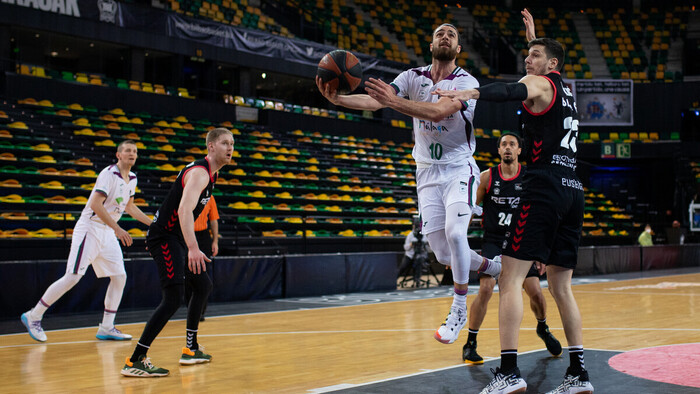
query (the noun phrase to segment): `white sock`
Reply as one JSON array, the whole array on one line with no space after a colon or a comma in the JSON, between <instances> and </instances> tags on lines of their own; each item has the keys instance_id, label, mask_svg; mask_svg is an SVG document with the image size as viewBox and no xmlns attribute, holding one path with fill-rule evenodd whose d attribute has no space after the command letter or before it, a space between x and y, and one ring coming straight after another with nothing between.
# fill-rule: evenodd
<instances>
[{"instance_id":1,"label":"white sock","mask_svg":"<svg viewBox=\"0 0 700 394\"><path fill-rule=\"evenodd\" d=\"M455 292L453 296L453 301L452 305L458 307L458 308L466 311L467 307L466 305L467 297L466 293L462 295L459 294Z\"/></svg>"},{"instance_id":2,"label":"white sock","mask_svg":"<svg viewBox=\"0 0 700 394\"><path fill-rule=\"evenodd\" d=\"M114 327L114 322L116 314L116 311L112 311L105 309L103 315L102 325L103 327L108 329Z\"/></svg>"},{"instance_id":3,"label":"white sock","mask_svg":"<svg viewBox=\"0 0 700 394\"><path fill-rule=\"evenodd\" d=\"M34 308L33 307L29 314L29 319L32 321L42 320L44 314L49 307L51 305L45 305L41 299Z\"/></svg>"}]
</instances>

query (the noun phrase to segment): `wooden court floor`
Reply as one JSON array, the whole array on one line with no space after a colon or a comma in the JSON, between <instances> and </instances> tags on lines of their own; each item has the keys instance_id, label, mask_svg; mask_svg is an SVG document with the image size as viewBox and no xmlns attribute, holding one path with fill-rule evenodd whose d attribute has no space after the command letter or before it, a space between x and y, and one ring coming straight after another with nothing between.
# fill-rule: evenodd
<instances>
[{"instance_id":1,"label":"wooden court floor","mask_svg":"<svg viewBox=\"0 0 700 394\"><path fill-rule=\"evenodd\" d=\"M444 345L432 339L432 333L443 320L451 302L449 297L351 306L216 317L210 317L200 326L199 340L214 357L210 364L184 367L177 363L184 341L185 321L171 321L154 343L149 354L155 364L171 370L170 377L146 379L122 377L119 372L145 324L118 325L136 338L129 342L104 342L95 339L96 327L48 332L49 342L40 345L25 334L0 335L0 379L3 383L3 392L112 392L117 393L206 392L263 392L300 393L373 382L461 364L461 348L466 336L466 329L456 344ZM574 289L583 316L585 348L623 351L655 346L700 342L700 273L578 285ZM479 337L479 351L486 359L498 357L497 309L498 297L495 293ZM534 316L526 305L518 351L527 351L545 348L534 332ZM561 323L552 299L545 290L548 303L548 322L554 334L565 344Z\"/></svg>"}]
</instances>

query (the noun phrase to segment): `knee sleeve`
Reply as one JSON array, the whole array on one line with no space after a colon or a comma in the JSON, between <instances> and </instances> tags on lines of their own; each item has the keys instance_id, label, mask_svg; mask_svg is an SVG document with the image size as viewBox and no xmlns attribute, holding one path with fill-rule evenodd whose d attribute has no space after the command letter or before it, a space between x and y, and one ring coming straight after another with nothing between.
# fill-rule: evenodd
<instances>
[{"instance_id":1,"label":"knee sleeve","mask_svg":"<svg viewBox=\"0 0 700 394\"><path fill-rule=\"evenodd\" d=\"M105 309L115 311L120 304L126 282L126 274L110 276L110 283L107 289L105 300Z\"/></svg>"},{"instance_id":2,"label":"knee sleeve","mask_svg":"<svg viewBox=\"0 0 700 394\"><path fill-rule=\"evenodd\" d=\"M71 288L77 284L82 278L82 275L70 273L66 273L60 280L63 284L70 287Z\"/></svg>"},{"instance_id":3,"label":"knee sleeve","mask_svg":"<svg viewBox=\"0 0 700 394\"><path fill-rule=\"evenodd\" d=\"M449 206L446 211L445 235L451 256L453 275L455 283L464 284L468 282L471 265L472 254L468 241L467 232L471 215L471 210L466 203L457 203ZM464 212L470 213L464 216Z\"/></svg>"},{"instance_id":4,"label":"knee sleeve","mask_svg":"<svg viewBox=\"0 0 700 394\"><path fill-rule=\"evenodd\" d=\"M450 248L447 241L444 231L437 231L426 235L426 237L430 246L438 261L440 264L451 266L451 259Z\"/></svg>"}]
</instances>

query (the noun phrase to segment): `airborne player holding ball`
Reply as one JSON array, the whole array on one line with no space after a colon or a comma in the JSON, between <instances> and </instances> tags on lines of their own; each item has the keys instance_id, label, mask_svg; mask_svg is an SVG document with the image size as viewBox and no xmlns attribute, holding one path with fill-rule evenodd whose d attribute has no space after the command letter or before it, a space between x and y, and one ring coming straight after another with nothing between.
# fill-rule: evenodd
<instances>
[{"instance_id":1,"label":"airborne player holding ball","mask_svg":"<svg viewBox=\"0 0 700 394\"><path fill-rule=\"evenodd\" d=\"M499 261L485 259L470 249L467 236L468 227L476 202L476 192L479 185L480 171L473 157L476 143L472 123L475 101L454 101L431 94L435 89L450 90L461 90L479 87L477 80L455 64L456 55L461 51L459 33L456 27L450 24L442 24L435 29L430 47L432 54L432 64L402 72L390 85L373 77L364 83L367 94L339 95L337 91L317 77L316 82L321 93L333 104L359 110L378 110L387 107L413 117L415 145L412 153L417 165L417 190L424 233L439 262L452 267L455 286L452 305L445 321L435 332L434 338L443 344L454 343L467 320L466 296L470 269L494 276L499 274L501 265Z\"/></svg>"}]
</instances>

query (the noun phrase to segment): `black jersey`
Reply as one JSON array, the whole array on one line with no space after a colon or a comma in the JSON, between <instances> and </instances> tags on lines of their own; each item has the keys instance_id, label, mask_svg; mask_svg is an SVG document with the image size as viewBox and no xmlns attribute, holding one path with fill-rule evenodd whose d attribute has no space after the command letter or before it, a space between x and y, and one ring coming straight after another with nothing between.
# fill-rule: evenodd
<instances>
[{"instance_id":1,"label":"black jersey","mask_svg":"<svg viewBox=\"0 0 700 394\"><path fill-rule=\"evenodd\" d=\"M212 195L213 186L217 179L218 173L212 174L209 161L205 158L190 163L179 173L164 201L156 213L152 226L156 226L160 230L178 235L181 238L183 238L178 215L178 210L184 190L184 178L187 172L196 167L203 167L210 176L209 182L198 198L198 202L193 211L193 217L196 219L202 211Z\"/></svg>"},{"instance_id":2,"label":"black jersey","mask_svg":"<svg viewBox=\"0 0 700 394\"><path fill-rule=\"evenodd\" d=\"M505 179L501 173L500 165L498 166L489 168L490 176L490 181L486 188L486 192L483 203L483 223L484 231L483 242L502 243L505 238L505 234L509 227L514 213L520 202L520 196L523 189L522 179L524 174L525 168L518 164L518 172L513 178Z\"/></svg>"},{"instance_id":3,"label":"black jersey","mask_svg":"<svg viewBox=\"0 0 700 394\"><path fill-rule=\"evenodd\" d=\"M549 80L554 89L554 96L548 108L539 113L534 113L524 105L525 110L522 114L521 121L522 134L524 141L524 147L523 151L528 167L532 169L542 166L552 166L574 170L576 166L576 145L578 134L578 121L576 104L571 90L564 85L559 72L554 71L542 77Z\"/></svg>"}]
</instances>

